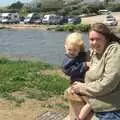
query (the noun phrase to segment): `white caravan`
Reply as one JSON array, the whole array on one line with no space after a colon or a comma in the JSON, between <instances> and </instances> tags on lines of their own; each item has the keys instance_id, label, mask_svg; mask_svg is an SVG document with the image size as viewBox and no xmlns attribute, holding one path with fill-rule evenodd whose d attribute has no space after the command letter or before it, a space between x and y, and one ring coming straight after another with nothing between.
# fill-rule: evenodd
<instances>
[{"instance_id":1,"label":"white caravan","mask_svg":"<svg viewBox=\"0 0 120 120\"><path fill-rule=\"evenodd\" d=\"M44 15L43 20L42 18L42 23L45 24L59 24L60 22L60 16L59 16L55 14L47 14L49 15Z\"/></svg>"},{"instance_id":2,"label":"white caravan","mask_svg":"<svg viewBox=\"0 0 120 120\"><path fill-rule=\"evenodd\" d=\"M2 13L1 16L1 23L5 24L4 23L10 24L8 23L15 23L16 24L20 22L19 15L18 13Z\"/></svg>"}]
</instances>

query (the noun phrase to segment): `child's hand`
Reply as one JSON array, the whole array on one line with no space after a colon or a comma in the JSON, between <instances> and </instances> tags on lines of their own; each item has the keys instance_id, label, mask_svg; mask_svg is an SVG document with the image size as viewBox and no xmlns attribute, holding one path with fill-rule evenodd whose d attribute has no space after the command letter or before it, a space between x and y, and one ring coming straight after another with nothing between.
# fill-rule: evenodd
<instances>
[{"instance_id":1,"label":"child's hand","mask_svg":"<svg viewBox=\"0 0 120 120\"><path fill-rule=\"evenodd\" d=\"M74 82L72 86L71 87L73 91L77 94L79 94L83 95L83 93L81 93L81 90L86 88L84 88L84 83L78 82Z\"/></svg>"},{"instance_id":2,"label":"child's hand","mask_svg":"<svg viewBox=\"0 0 120 120\"><path fill-rule=\"evenodd\" d=\"M74 91L70 88L72 87L70 87L66 89L64 93L64 97L67 98L71 98L71 97L74 93Z\"/></svg>"},{"instance_id":3,"label":"child's hand","mask_svg":"<svg viewBox=\"0 0 120 120\"><path fill-rule=\"evenodd\" d=\"M70 87L65 91L69 94L73 94L74 92L74 90Z\"/></svg>"}]
</instances>

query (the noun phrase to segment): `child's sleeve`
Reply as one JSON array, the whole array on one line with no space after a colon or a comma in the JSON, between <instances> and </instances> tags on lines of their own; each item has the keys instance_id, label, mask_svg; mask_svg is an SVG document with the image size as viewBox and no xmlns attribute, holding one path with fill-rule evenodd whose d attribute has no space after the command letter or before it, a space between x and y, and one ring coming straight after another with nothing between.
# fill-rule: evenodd
<instances>
[{"instance_id":1,"label":"child's sleeve","mask_svg":"<svg viewBox=\"0 0 120 120\"><path fill-rule=\"evenodd\" d=\"M71 72L73 75L74 76L80 76L82 79L82 75L83 77L87 69L86 62L75 62L75 63L72 68Z\"/></svg>"},{"instance_id":2,"label":"child's sleeve","mask_svg":"<svg viewBox=\"0 0 120 120\"><path fill-rule=\"evenodd\" d=\"M84 62L80 62L78 61L74 58L70 58L66 56L64 60L63 61L62 66L62 70L66 75L71 76L75 76L79 75L79 76L85 72L86 70L86 63Z\"/></svg>"}]
</instances>

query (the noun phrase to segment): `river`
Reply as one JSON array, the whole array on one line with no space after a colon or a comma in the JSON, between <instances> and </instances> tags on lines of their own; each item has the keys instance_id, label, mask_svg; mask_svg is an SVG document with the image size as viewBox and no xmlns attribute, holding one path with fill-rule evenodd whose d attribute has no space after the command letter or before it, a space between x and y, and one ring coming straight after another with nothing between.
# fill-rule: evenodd
<instances>
[{"instance_id":1,"label":"river","mask_svg":"<svg viewBox=\"0 0 120 120\"><path fill-rule=\"evenodd\" d=\"M0 31L0 52L1 56L7 56L11 58L24 59L35 59L39 60L52 64L56 65L60 65L62 61L64 53L64 41L66 37L69 33L67 32L56 32L46 31L42 31L38 29L24 29L20 30L14 29L3 29L1 30ZM83 33L83 41L84 39L86 49L88 49L88 37L87 33Z\"/></svg>"}]
</instances>

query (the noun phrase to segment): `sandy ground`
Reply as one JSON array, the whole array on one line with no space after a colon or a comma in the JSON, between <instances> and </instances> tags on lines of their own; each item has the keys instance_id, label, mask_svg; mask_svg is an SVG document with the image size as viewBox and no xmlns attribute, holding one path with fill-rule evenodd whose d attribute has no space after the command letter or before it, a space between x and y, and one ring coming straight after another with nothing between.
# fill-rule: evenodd
<instances>
[{"instance_id":1,"label":"sandy ground","mask_svg":"<svg viewBox=\"0 0 120 120\"><path fill-rule=\"evenodd\" d=\"M17 106L15 102L8 100L4 99L0 99L0 120L39 120L37 119L40 115L44 114L44 113L49 111L50 113L50 111L53 112L51 111L56 112L60 110L56 110L52 108L47 108L43 107L44 105L52 103L51 104L59 103L57 102L63 102L59 100L61 99L57 100L56 98L52 98L51 100L43 101L41 101L33 99L25 99L25 101L21 104L19 105L21 106Z\"/></svg>"},{"instance_id":2,"label":"sandy ground","mask_svg":"<svg viewBox=\"0 0 120 120\"><path fill-rule=\"evenodd\" d=\"M0 24L0 28L4 27L10 29L8 28L17 29L39 29L45 31L48 29L48 25L44 25L40 24L36 25L38 24Z\"/></svg>"},{"instance_id":3,"label":"sandy ground","mask_svg":"<svg viewBox=\"0 0 120 120\"><path fill-rule=\"evenodd\" d=\"M99 16L88 17L82 18L82 23L88 24L92 24L96 22L103 22L105 18L105 15L97 15ZM112 15L116 18L118 22L118 27L120 24L120 12L112 12Z\"/></svg>"},{"instance_id":4,"label":"sandy ground","mask_svg":"<svg viewBox=\"0 0 120 120\"><path fill-rule=\"evenodd\" d=\"M39 101L33 100L26 100L22 105L17 107L14 102L9 101L4 99L0 99L0 120L35 120L35 119L39 113L45 112L41 109L41 107Z\"/></svg>"}]
</instances>

